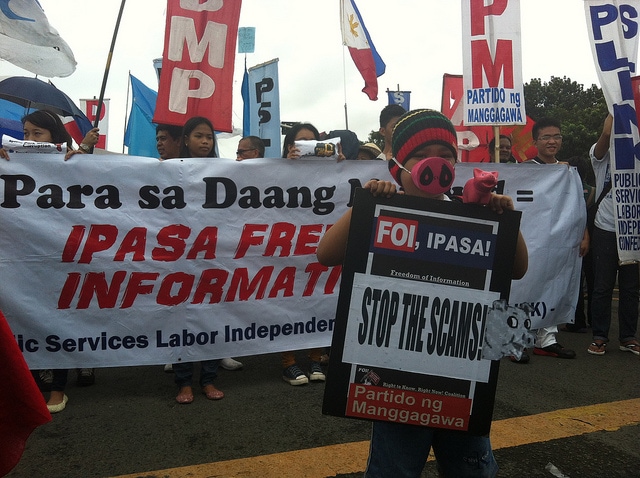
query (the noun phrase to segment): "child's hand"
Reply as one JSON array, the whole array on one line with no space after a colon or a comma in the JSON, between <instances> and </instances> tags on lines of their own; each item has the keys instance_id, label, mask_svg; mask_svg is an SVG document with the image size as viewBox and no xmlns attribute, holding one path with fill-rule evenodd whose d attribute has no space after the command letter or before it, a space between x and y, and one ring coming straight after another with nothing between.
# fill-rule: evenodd
<instances>
[{"instance_id":1,"label":"child's hand","mask_svg":"<svg viewBox=\"0 0 640 478\"><path fill-rule=\"evenodd\" d=\"M491 210L500 214L505 210L514 210L514 206L512 198L509 196L492 193L489 201L488 206Z\"/></svg>"},{"instance_id":2,"label":"child's hand","mask_svg":"<svg viewBox=\"0 0 640 478\"><path fill-rule=\"evenodd\" d=\"M388 198L396 194L396 185L389 181L382 181L380 180L372 179L367 181L363 187L370 190L371 194L375 197L379 196L383 196Z\"/></svg>"}]
</instances>

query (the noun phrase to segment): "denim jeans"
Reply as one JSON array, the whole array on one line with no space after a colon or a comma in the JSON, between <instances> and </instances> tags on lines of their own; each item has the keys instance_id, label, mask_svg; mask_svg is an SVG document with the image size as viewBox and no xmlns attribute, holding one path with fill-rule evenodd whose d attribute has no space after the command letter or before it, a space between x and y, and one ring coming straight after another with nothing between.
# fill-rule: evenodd
<instances>
[{"instance_id":1,"label":"denim jeans","mask_svg":"<svg viewBox=\"0 0 640 478\"><path fill-rule=\"evenodd\" d=\"M487 478L496 476L498 467L492 452L489 437L473 436L463 432L376 421L373 425L368 463L365 478L420 478L431 448L433 448L440 474L448 478Z\"/></svg>"},{"instance_id":2,"label":"denim jeans","mask_svg":"<svg viewBox=\"0 0 640 478\"><path fill-rule=\"evenodd\" d=\"M194 372L194 362L181 362L173 364L173 369L175 378L175 382L179 387L192 386L192 380ZM221 359L211 360L201 361L201 368L199 384L202 387L209 384L213 384L213 382L217 376L217 370Z\"/></svg>"},{"instance_id":3,"label":"denim jeans","mask_svg":"<svg viewBox=\"0 0 640 478\"><path fill-rule=\"evenodd\" d=\"M619 291L619 305L618 309L619 329L619 338L622 343L636 338L638 315L639 288L640 284L638 264L618 265L618 256L615 233L602 230L595 226L591 240L591 246L593 258L594 280L594 286L591 307L593 338L608 341L611 321L611 307L613 292L617 274Z\"/></svg>"}]
</instances>

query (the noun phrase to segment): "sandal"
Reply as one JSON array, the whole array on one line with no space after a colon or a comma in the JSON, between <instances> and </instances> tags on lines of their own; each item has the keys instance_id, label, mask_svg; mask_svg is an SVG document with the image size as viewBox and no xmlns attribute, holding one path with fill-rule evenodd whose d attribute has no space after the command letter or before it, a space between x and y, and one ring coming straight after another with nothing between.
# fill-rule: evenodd
<instances>
[{"instance_id":1,"label":"sandal","mask_svg":"<svg viewBox=\"0 0 640 478\"><path fill-rule=\"evenodd\" d=\"M208 400L219 400L223 398L224 398L224 392L215 388L212 384L208 384L203 387L202 390Z\"/></svg>"},{"instance_id":2,"label":"sandal","mask_svg":"<svg viewBox=\"0 0 640 478\"><path fill-rule=\"evenodd\" d=\"M607 344L603 340L597 339L596 338L589 346L587 350L588 354L599 355L604 355L605 353L605 348Z\"/></svg>"},{"instance_id":3,"label":"sandal","mask_svg":"<svg viewBox=\"0 0 640 478\"><path fill-rule=\"evenodd\" d=\"M620 344L619 349L622 351L628 351L636 355L640 355L640 344L639 342L635 340L630 340L632 341L625 342Z\"/></svg>"}]
</instances>

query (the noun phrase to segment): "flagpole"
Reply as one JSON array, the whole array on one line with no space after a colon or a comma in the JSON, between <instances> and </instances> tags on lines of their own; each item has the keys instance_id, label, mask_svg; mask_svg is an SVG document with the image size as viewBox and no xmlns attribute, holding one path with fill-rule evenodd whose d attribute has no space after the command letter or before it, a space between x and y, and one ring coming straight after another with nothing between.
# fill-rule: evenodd
<instances>
[{"instance_id":1,"label":"flagpole","mask_svg":"<svg viewBox=\"0 0 640 478\"><path fill-rule=\"evenodd\" d=\"M126 134L128 115L128 102L129 98L131 81L130 78L131 74L129 69L127 80L127 89L126 98L125 113L125 117L123 131L123 137L122 152L124 155L125 151L125 144L124 139Z\"/></svg>"},{"instance_id":2,"label":"flagpole","mask_svg":"<svg viewBox=\"0 0 640 478\"><path fill-rule=\"evenodd\" d=\"M344 6L343 4L344 0L340 0L340 14L341 34L343 41L343 48L342 52L343 62L343 79L344 101L345 125L345 129L347 130L349 129L348 122L348 113L347 98L346 75L346 67L345 52L344 33L341 31L344 27L344 20L342 16L344 11Z\"/></svg>"},{"instance_id":3,"label":"flagpole","mask_svg":"<svg viewBox=\"0 0 640 478\"><path fill-rule=\"evenodd\" d=\"M94 121L94 127L98 126L99 119L103 104L106 85L115 44L120 23L124 7L126 0L122 0L115 27L110 48L108 55L104 74L99 98L96 111L96 115Z\"/></svg>"}]
</instances>

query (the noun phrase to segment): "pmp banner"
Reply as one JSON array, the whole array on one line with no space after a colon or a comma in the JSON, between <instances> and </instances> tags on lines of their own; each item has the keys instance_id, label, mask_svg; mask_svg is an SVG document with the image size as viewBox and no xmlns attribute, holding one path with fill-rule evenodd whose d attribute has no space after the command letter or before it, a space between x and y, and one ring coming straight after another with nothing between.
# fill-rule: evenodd
<instances>
[{"instance_id":1,"label":"pmp banner","mask_svg":"<svg viewBox=\"0 0 640 478\"><path fill-rule=\"evenodd\" d=\"M209 118L217 131L232 132L232 103L234 62L241 0L229 1L168 0L166 17L165 40L157 102L153 122L179 125L183 125L191 116L202 116Z\"/></svg>"},{"instance_id":2,"label":"pmp banner","mask_svg":"<svg viewBox=\"0 0 640 478\"><path fill-rule=\"evenodd\" d=\"M274 158L281 158L280 108L278 70L278 58L270 61L253 67L249 69L249 79L248 86L249 90L250 130L252 135L259 136L265 143L265 157Z\"/></svg>"},{"instance_id":3,"label":"pmp banner","mask_svg":"<svg viewBox=\"0 0 640 478\"><path fill-rule=\"evenodd\" d=\"M585 0L586 21L596 68L609 110L613 117L610 145L612 193L615 207L614 211L619 259L623 263L640 261L640 138L632 81L632 76L637 73L637 65L639 32L638 13L640 5L639 0L617 1Z\"/></svg>"},{"instance_id":4,"label":"pmp banner","mask_svg":"<svg viewBox=\"0 0 640 478\"><path fill-rule=\"evenodd\" d=\"M330 345L341 268L323 268L314 258L319 237L349 208L353 190L371 178L389 178L385 161L355 161L258 159L240 162L230 159L191 158L159 162L155 159L104 154L89 158L78 155L65 162L55 155L22 153L0 163L0 256L0 273L6 279L0 289L0 308L4 313L31 368L113 366L155 364L267 353ZM530 251L529 272L511 287L511 301L532 303L532 328L571 320L578 292L580 269L578 251L586 216L579 175L567 166L494 164L490 169L500 171L497 191L511 195L522 214L521 229ZM454 193L460 195L465 181L473 175L472 164L458 164Z\"/></svg>"},{"instance_id":5,"label":"pmp banner","mask_svg":"<svg viewBox=\"0 0 640 478\"><path fill-rule=\"evenodd\" d=\"M521 59L520 0L497 0L488 4L483 0L462 0L463 69L464 85L464 112L463 125L503 125L526 124L526 117L522 76Z\"/></svg>"}]
</instances>

